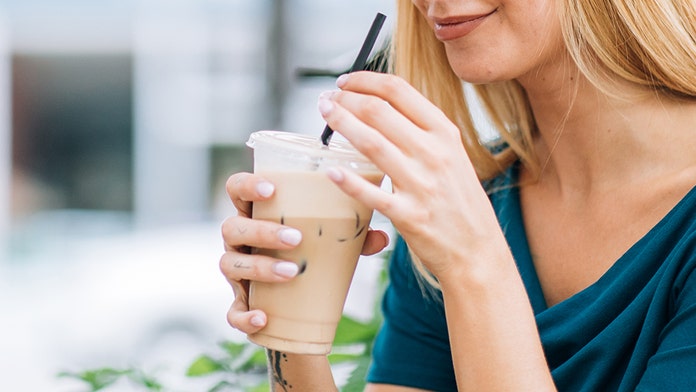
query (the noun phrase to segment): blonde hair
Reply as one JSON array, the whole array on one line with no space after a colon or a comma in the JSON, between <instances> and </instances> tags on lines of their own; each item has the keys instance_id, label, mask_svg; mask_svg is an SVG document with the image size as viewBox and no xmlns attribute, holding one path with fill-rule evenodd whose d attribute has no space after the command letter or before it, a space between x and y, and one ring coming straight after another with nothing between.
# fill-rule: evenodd
<instances>
[{"instance_id":1,"label":"blonde hair","mask_svg":"<svg viewBox=\"0 0 696 392\"><path fill-rule=\"evenodd\" d=\"M568 52L580 71L588 80L607 94L614 95L614 81L629 82L650 92L678 98L696 99L696 2L681 0L557 0L563 38ZM504 148L494 153L474 127L474 123L461 81L450 67L443 44L436 39L426 20L410 0L397 0L397 20L392 41L391 58L391 70L409 82L444 112L461 130L463 144L481 179L489 179L501 173L518 159L534 173L538 173L540 166L535 157L532 140L536 129L536 124L524 89L515 81L510 81L473 86L476 96L486 110ZM415 266L425 280L435 287L439 285L412 253Z\"/></svg>"},{"instance_id":2,"label":"blonde hair","mask_svg":"<svg viewBox=\"0 0 696 392\"><path fill-rule=\"evenodd\" d=\"M672 97L693 99L696 95L696 3L692 1L672 0L584 0L580 1L559 1L563 34L568 50L581 72L595 85L608 94L614 80L623 80L656 92Z\"/></svg>"}]
</instances>

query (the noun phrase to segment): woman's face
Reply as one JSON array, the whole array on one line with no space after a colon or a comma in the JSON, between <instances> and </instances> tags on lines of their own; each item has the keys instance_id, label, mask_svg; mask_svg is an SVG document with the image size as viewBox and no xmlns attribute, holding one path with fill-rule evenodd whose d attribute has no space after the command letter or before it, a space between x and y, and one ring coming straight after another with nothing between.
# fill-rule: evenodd
<instances>
[{"instance_id":1,"label":"woman's face","mask_svg":"<svg viewBox=\"0 0 696 392\"><path fill-rule=\"evenodd\" d=\"M476 83L483 83L507 80L544 77L546 72L553 72L553 67L559 68L564 50L559 21L556 13L555 0L411 0L427 20L438 39L444 43L449 61L456 74L465 81Z\"/></svg>"}]
</instances>

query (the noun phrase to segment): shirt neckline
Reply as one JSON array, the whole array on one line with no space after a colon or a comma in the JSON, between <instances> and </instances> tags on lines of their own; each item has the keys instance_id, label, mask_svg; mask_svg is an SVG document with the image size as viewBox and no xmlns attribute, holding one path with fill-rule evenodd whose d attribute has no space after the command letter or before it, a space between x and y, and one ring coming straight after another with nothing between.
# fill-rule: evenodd
<instances>
[{"instance_id":1,"label":"shirt neckline","mask_svg":"<svg viewBox=\"0 0 696 392\"><path fill-rule=\"evenodd\" d=\"M605 283L625 270L632 262L631 255L639 251L643 243L655 236L658 231L683 209L688 207L692 199L696 199L696 185L692 187L680 201L663 217L640 238L633 244L612 264L610 268L595 281L586 287L560 302L548 307L530 251L527 235L522 216L519 188L516 181L519 177L519 170L518 165L514 165L507 177L506 186L509 186L508 204L510 223L503 229L512 232L508 239L517 239L509 245L516 248L515 257L533 308L534 313L538 314L550 309L560 308L596 293Z\"/></svg>"}]
</instances>

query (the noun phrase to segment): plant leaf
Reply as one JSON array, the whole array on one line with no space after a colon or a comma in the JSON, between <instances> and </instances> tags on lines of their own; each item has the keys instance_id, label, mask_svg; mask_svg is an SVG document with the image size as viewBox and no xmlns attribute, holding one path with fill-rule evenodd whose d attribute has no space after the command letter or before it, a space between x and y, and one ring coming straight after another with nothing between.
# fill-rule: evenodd
<instances>
[{"instance_id":1,"label":"plant leaf","mask_svg":"<svg viewBox=\"0 0 696 392\"><path fill-rule=\"evenodd\" d=\"M68 372L62 372L58 374L58 377L64 377L77 379L86 383L90 386L92 392L95 392L103 389L113 384L122 377L132 373L132 369L116 369L107 367L105 368L101 368L83 371L78 373Z\"/></svg>"},{"instance_id":2,"label":"plant leaf","mask_svg":"<svg viewBox=\"0 0 696 392\"><path fill-rule=\"evenodd\" d=\"M140 385L144 386L147 390L156 392L160 392L164 390L163 385L153 377L139 370L140 371L134 371L129 374L129 377L135 382Z\"/></svg>"},{"instance_id":3,"label":"plant leaf","mask_svg":"<svg viewBox=\"0 0 696 392\"><path fill-rule=\"evenodd\" d=\"M348 362L356 362L365 355L364 352L360 354L346 354L342 353L334 354L330 354L328 357L330 364L336 364Z\"/></svg>"},{"instance_id":4,"label":"plant leaf","mask_svg":"<svg viewBox=\"0 0 696 392\"><path fill-rule=\"evenodd\" d=\"M366 323L362 323L354 319L344 315L341 319L338 325L334 341L334 345L339 345L363 343L369 343L373 341L379 328L379 324L375 322Z\"/></svg>"},{"instance_id":5,"label":"plant leaf","mask_svg":"<svg viewBox=\"0 0 696 392\"><path fill-rule=\"evenodd\" d=\"M207 355L201 355L190 365L186 373L187 376L192 377L197 377L206 375L220 371L225 368L220 362L214 359Z\"/></svg>"},{"instance_id":6,"label":"plant leaf","mask_svg":"<svg viewBox=\"0 0 696 392\"><path fill-rule=\"evenodd\" d=\"M270 389L270 385L268 381L265 381L261 384L253 387L249 387L245 389L245 392L268 392Z\"/></svg>"},{"instance_id":7,"label":"plant leaf","mask_svg":"<svg viewBox=\"0 0 696 392\"><path fill-rule=\"evenodd\" d=\"M226 390L234 390L235 385L227 381L223 380L214 385L211 389L208 390L208 392L218 392Z\"/></svg>"},{"instance_id":8,"label":"plant leaf","mask_svg":"<svg viewBox=\"0 0 696 392\"><path fill-rule=\"evenodd\" d=\"M234 358L241 354L244 350L247 345L252 343L240 343L229 341L224 341L219 344L230 357Z\"/></svg>"},{"instance_id":9,"label":"plant leaf","mask_svg":"<svg viewBox=\"0 0 696 392\"><path fill-rule=\"evenodd\" d=\"M239 365L238 370L245 372L252 370L265 369L267 366L267 358L265 349L258 347L254 345L253 350L251 354L244 363Z\"/></svg>"},{"instance_id":10,"label":"plant leaf","mask_svg":"<svg viewBox=\"0 0 696 392\"><path fill-rule=\"evenodd\" d=\"M351 373L345 385L341 389L342 392L362 392L366 385L366 377L369 366L371 359L368 355L360 358L356 362L357 366Z\"/></svg>"}]
</instances>

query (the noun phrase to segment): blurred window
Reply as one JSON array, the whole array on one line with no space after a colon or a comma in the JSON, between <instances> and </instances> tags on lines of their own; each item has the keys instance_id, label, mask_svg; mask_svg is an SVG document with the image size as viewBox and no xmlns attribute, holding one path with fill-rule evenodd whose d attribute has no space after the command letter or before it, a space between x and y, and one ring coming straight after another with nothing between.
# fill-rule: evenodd
<instances>
[{"instance_id":1,"label":"blurred window","mask_svg":"<svg viewBox=\"0 0 696 392\"><path fill-rule=\"evenodd\" d=\"M31 206L38 209L83 209L132 210L132 70L130 55L84 54L79 55L19 54L12 58L13 140L13 159L15 172L30 186L43 192L41 205Z\"/></svg>"}]
</instances>

